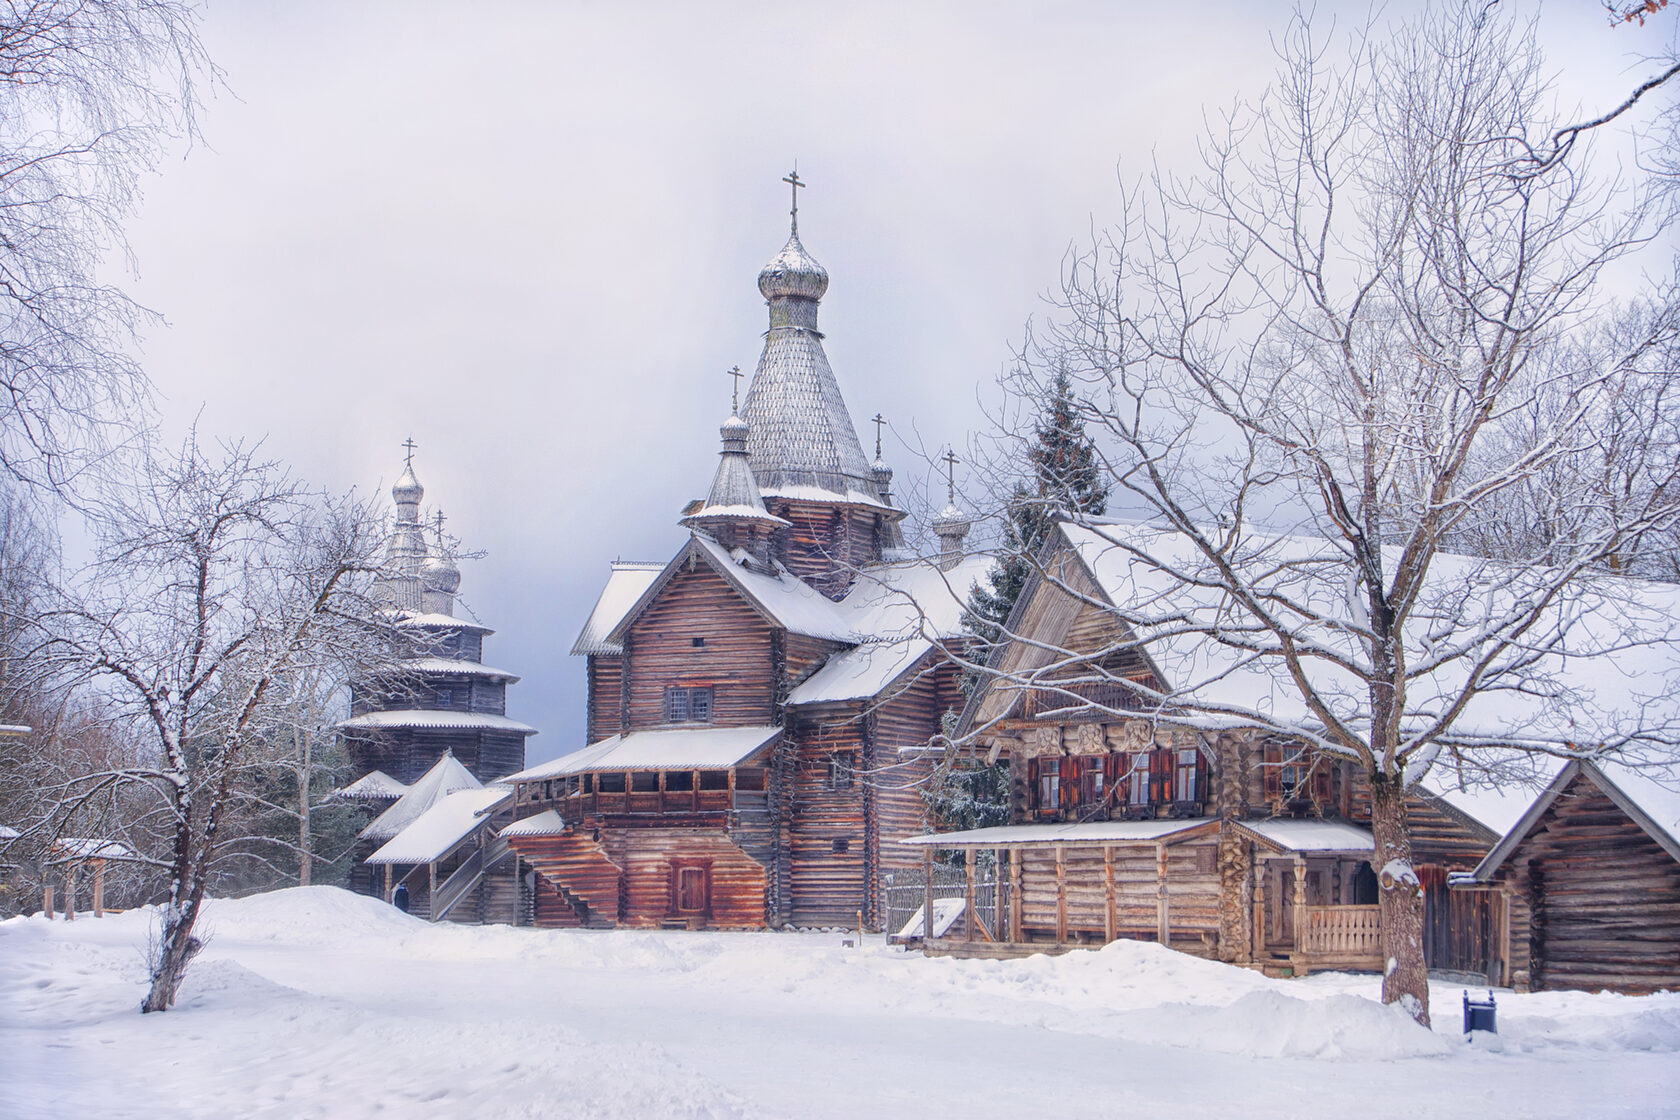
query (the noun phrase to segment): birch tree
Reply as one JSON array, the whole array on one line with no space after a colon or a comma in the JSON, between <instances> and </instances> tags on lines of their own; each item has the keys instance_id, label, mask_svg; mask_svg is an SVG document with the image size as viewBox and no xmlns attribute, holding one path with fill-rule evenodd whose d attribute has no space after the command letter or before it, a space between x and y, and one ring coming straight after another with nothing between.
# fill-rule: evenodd
<instances>
[{"instance_id":1,"label":"birch tree","mask_svg":"<svg viewBox=\"0 0 1680 1120\"><path fill-rule=\"evenodd\" d=\"M167 897L160 909L143 1012L167 1010L201 944L194 931L238 800L241 775L262 728L270 722L284 676L311 665L338 662L359 646L378 649L377 613L367 595L381 542L377 519L355 501L316 494L240 446L206 455L190 439L176 454L154 459L100 505L97 557L67 582L56 604L41 616L44 660L85 688L98 690L148 750L134 766L79 775L54 793L63 816L123 793L143 791L168 838L159 860L169 881Z\"/></svg>"},{"instance_id":2,"label":"birch tree","mask_svg":"<svg viewBox=\"0 0 1680 1120\"><path fill-rule=\"evenodd\" d=\"M1619 346L1587 344L1589 326L1612 308L1606 271L1645 249L1669 217L1658 191L1594 160L1604 127L1557 139L1572 118L1558 111L1531 29L1498 5L1438 6L1382 35L1369 28L1328 38L1300 14L1276 43L1281 64L1272 87L1209 124L1193 174L1158 170L1126 195L1122 223L1069 261L1055 312L1025 349L1011 388L1036 407L1051 398L1059 371L1072 374L1083 422L1103 453L1113 512L1144 520L1148 532L1080 518L1154 595L1120 610L1131 640L1162 665L1186 642L1265 684L1243 703L1186 659L1164 670L1179 681L1154 694L1117 679L1133 705L1211 728L1245 727L1355 763L1370 787L1384 957L1383 998L1428 1023L1421 887L1413 870L1405 794L1439 765L1495 765L1513 745L1562 753L1669 743L1676 728L1624 728L1585 744L1561 735L1508 742L1468 717L1496 695L1525 698L1568 720L1569 682L1544 672L1545 659L1581 637L1571 626L1598 573L1677 523L1674 445L1648 446L1640 481L1615 507L1570 508L1567 532L1511 534L1506 566L1450 562L1442 551L1561 469L1584 480L1583 461L1611 459L1608 396L1618 385L1671 394L1653 356L1664 330L1626 331ZM1652 294L1647 323L1672 319L1673 290ZM1036 685L1081 659L1058 650ZM1069 710L1092 705L1093 690L1064 689ZM1578 486L1567 502L1593 500Z\"/></svg>"}]
</instances>

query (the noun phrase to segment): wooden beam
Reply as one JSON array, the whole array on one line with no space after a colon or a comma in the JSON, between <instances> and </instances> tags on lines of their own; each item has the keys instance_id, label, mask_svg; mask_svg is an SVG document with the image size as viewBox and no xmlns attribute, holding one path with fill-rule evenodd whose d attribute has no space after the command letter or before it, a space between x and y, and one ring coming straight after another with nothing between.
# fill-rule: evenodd
<instances>
[{"instance_id":1,"label":"wooden beam","mask_svg":"<svg viewBox=\"0 0 1680 1120\"><path fill-rule=\"evenodd\" d=\"M1111 942L1117 939L1117 917L1115 883L1114 852L1112 845L1104 845L1105 903L1105 941Z\"/></svg>"},{"instance_id":2,"label":"wooden beam","mask_svg":"<svg viewBox=\"0 0 1680 1120\"><path fill-rule=\"evenodd\" d=\"M1251 915L1250 960L1257 961L1264 957L1268 939L1265 921L1265 884L1266 862L1256 856L1250 843L1250 864L1254 887L1252 911Z\"/></svg>"},{"instance_id":3,"label":"wooden beam","mask_svg":"<svg viewBox=\"0 0 1680 1120\"><path fill-rule=\"evenodd\" d=\"M43 883L43 911L49 921L55 917L54 896L54 889L50 882Z\"/></svg>"},{"instance_id":4,"label":"wooden beam","mask_svg":"<svg viewBox=\"0 0 1680 1120\"><path fill-rule=\"evenodd\" d=\"M68 863L64 865L65 893L65 921L73 921L75 917L76 897L76 878L77 864Z\"/></svg>"},{"instance_id":5,"label":"wooden beam","mask_svg":"<svg viewBox=\"0 0 1680 1120\"><path fill-rule=\"evenodd\" d=\"M392 875L392 865L388 863L384 865L384 900L388 903L392 901L393 890Z\"/></svg>"},{"instance_id":6,"label":"wooden beam","mask_svg":"<svg viewBox=\"0 0 1680 1120\"><path fill-rule=\"evenodd\" d=\"M1021 872L1020 849L1015 847L1009 849L1010 874L1009 923L1009 941L1014 942L1022 941L1021 892Z\"/></svg>"},{"instance_id":7,"label":"wooden beam","mask_svg":"<svg viewBox=\"0 0 1680 1120\"><path fill-rule=\"evenodd\" d=\"M437 866L435 860L428 864L429 878L428 907L428 921L436 922L437 890Z\"/></svg>"},{"instance_id":8,"label":"wooden beam","mask_svg":"<svg viewBox=\"0 0 1680 1120\"><path fill-rule=\"evenodd\" d=\"M969 849L964 852L965 884L965 940L972 943L975 939L975 893L974 870L978 849Z\"/></svg>"},{"instance_id":9,"label":"wooden beam","mask_svg":"<svg viewBox=\"0 0 1680 1120\"><path fill-rule=\"evenodd\" d=\"M933 845L924 845L923 867L924 871L924 883L923 934L924 946L932 938L934 921L933 866Z\"/></svg>"},{"instance_id":10,"label":"wooden beam","mask_svg":"<svg viewBox=\"0 0 1680 1120\"><path fill-rule=\"evenodd\" d=\"M94 874L93 889L93 911L96 918L103 917L103 886L105 859L98 859L93 861Z\"/></svg>"},{"instance_id":11,"label":"wooden beam","mask_svg":"<svg viewBox=\"0 0 1680 1120\"><path fill-rule=\"evenodd\" d=\"M1057 844L1055 848L1056 888L1056 938L1058 943L1065 943L1067 938L1066 888L1065 879L1065 845Z\"/></svg>"},{"instance_id":12,"label":"wooden beam","mask_svg":"<svg viewBox=\"0 0 1680 1120\"><path fill-rule=\"evenodd\" d=\"M1292 861L1294 874L1292 908L1293 912L1294 940L1293 953L1298 958L1294 972L1298 978L1307 975L1308 969L1301 955L1301 949L1306 940L1305 871L1305 862L1303 857L1297 854Z\"/></svg>"},{"instance_id":13,"label":"wooden beam","mask_svg":"<svg viewBox=\"0 0 1680 1120\"><path fill-rule=\"evenodd\" d=\"M1157 843L1157 878L1158 888L1157 939L1161 945L1170 945L1170 923L1167 878L1167 852L1165 844Z\"/></svg>"}]
</instances>

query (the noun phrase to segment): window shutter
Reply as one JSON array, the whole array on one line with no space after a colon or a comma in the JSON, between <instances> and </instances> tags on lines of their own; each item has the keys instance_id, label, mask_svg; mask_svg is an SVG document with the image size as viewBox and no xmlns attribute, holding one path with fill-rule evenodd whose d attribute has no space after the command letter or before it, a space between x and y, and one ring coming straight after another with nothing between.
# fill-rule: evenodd
<instances>
[{"instance_id":1,"label":"window shutter","mask_svg":"<svg viewBox=\"0 0 1680 1120\"><path fill-rule=\"evenodd\" d=\"M1282 782L1281 777L1282 755L1281 747L1267 746L1262 750L1263 768L1263 781L1264 795L1267 800L1279 800L1282 796Z\"/></svg>"},{"instance_id":2,"label":"window shutter","mask_svg":"<svg viewBox=\"0 0 1680 1120\"><path fill-rule=\"evenodd\" d=\"M1317 756L1315 763L1311 787L1313 800L1322 808L1330 806L1333 801L1333 781L1332 764L1328 758Z\"/></svg>"},{"instance_id":3,"label":"window shutter","mask_svg":"<svg viewBox=\"0 0 1680 1120\"><path fill-rule=\"evenodd\" d=\"M1163 804L1172 801L1172 785L1174 761L1173 752L1169 749L1162 748L1150 752L1150 800L1152 804Z\"/></svg>"},{"instance_id":4,"label":"window shutter","mask_svg":"<svg viewBox=\"0 0 1680 1120\"><path fill-rule=\"evenodd\" d=\"M1060 760L1060 804L1062 808L1074 809L1078 807L1080 802L1080 758L1076 757L1065 757Z\"/></svg>"},{"instance_id":5,"label":"window shutter","mask_svg":"<svg viewBox=\"0 0 1680 1120\"><path fill-rule=\"evenodd\" d=\"M1198 748L1196 764L1196 798L1205 806L1211 806L1213 799L1211 785L1211 774L1208 760L1205 754Z\"/></svg>"}]
</instances>

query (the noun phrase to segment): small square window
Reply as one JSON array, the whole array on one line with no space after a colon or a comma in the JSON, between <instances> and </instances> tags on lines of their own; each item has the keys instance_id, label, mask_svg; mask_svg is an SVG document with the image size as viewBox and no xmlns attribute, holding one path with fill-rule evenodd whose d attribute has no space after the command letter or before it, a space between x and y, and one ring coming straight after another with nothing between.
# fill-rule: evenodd
<instances>
[{"instance_id":1,"label":"small square window","mask_svg":"<svg viewBox=\"0 0 1680 1120\"><path fill-rule=\"evenodd\" d=\"M694 648L703 648L706 643L705 637L696 637L691 638L691 646Z\"/></svg>"},{"instance_id":2,"label":"small square window","mask_svg":"<svg viewBox=\"0 0 1680 1120\"><path fill-rule=\"evenodd\" d=\"M666 721L670 723L701 722L710 722L712 715L712 689L708 686L696 687L674 687L666 689L665 703L666 711Z\"/></svg>"},{"instance_id":3,"label":"small square window","mask_svg":"<svg viewBox=\"0 0 1680 1120\"><path fill-rule=\"evenodd\" d=\"M835 752L829 755L829 768L827 785L830 790L842 790L851 789L854 783L854 767L851 752Z\"/></svg>"},{"instance_id":4,"label":"small square window","mask_svg":"<svg viewBox=\"0 0 1680 1120\"><path fill-rule=\"evenodd\" d=\"M832 851L837 854L849 852L849 838L835 838L832 842Z\"/></svg>"},{"instance_id":5,"label":"small square window","mask_svg":"<svg viewBox=\"0 0 1680 1120\"><path fill-rule=\"evenodd\" d=\"M441 689L436 691L436 702L439 708L447 708L451 706L452 698L451 690Z\"/></svg>"}]
</instances>

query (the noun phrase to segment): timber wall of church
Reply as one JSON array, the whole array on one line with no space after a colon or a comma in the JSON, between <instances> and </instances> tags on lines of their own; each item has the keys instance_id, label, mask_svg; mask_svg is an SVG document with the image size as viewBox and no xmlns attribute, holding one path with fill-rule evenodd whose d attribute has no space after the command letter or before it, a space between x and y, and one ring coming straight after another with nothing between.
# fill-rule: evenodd
<instances>
[{"instance_id":1,"label":"timber wall of church","mask_svg":"<svg viewBox=\"0 0 1680 1120\"><path fill-rule=\"evenodd\" d=\"M619 656L589 655L587 670L588 702L586 722L586 743L593 743L620 733L620 717L623 701L622 690L622 660Z\"/></svg>"},{"instance_id":2,"label":"timber wall of church","mask_svg":"<svg viewBox=\"0 0 1680 1120\"><path fill-rule=\"evenodd\" d=\"M882 531L880 515L864 507L851 507L774 498L765 500L768 511L791 522L791 526L777 531L772 538L772 551L786 568L833 600L842 597L855 579L857 569L880 560Z\"/></svg>"},{"instance_id":3,"label":"timber wall of church","mask_svg":"<svg viewBox=\"0 0 1680 1120\"><path fill-rule=\"evenodd\" d=\"M701 563L692 570L677 573L630 627L626 649L625 719L622 730L646 729L665 725L665 689L670 686L710 686L714 689L712 723L718 726L768 725L775 722L774 674L770 662L771 628L720 575Z\"/></svg>"},{"instance_id":4,"label":"timber wall of church","mask_svg":"<svg viewBox=\"0 0 1680 1120\"><path fill-rule=\"evenodd\" d=\"M523 735L508 732L402 728L346 734L344 747L356 773L362 775L378 769L406 784L413 784L448 751L479 780L486 783L524 768L525 742Z\"/></svg>"},{"instance_id":5,"label":"timber wall of church","mask_svg":"<svg viewBox=\"0 0 1680 1120\"><path fill-rule=\"evenodd\" d=\"M862 774L863 726L851 713L841 712L826 720L797 720L790 736L796 745L792 769L792 812L787 832L790 859L791 921L796 925L855 925L855 914L866 905L864 803L866 775ZM834 789L831 762L837 754L843 761L844 784Z\"/></svg>"}]
</instances>

